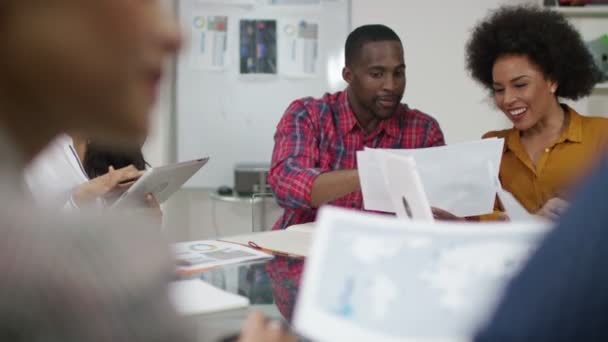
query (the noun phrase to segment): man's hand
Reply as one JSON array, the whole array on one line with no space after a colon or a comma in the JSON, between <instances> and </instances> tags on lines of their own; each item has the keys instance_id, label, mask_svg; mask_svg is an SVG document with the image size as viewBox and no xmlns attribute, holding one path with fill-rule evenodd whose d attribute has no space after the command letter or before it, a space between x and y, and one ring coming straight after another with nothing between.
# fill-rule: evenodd
<instances>
[{"instance_id":1,"label":"man's hand","mask_svg":"<svg viewBox=\"0 0 608 342\"><path fill-rule=\"evenodd\" d=\"M360 184L358 170L353 169L351 170L337 170L324 173L318 176L313 183L311 191L311 207L317 208L324 204L351 193L360 189Z\"/></svg>"},{"instance_id":2,"label":"man's hand","mask_svg":"<svg viewBox=\"0 0 608 342\"><path fill-rule=\"evenodd\" d=\"M447 211L437 208L433 207L431 208L432 210L433 216L436 220L453 221L465 221L466 219L462 217L455 216L455 215Z\"/></svg>"},{"instance_id":3,"label":"man's hand","mask_svg":"<svg viewBox=\"0 0 608 342\"><path fill-rule=\"evenodd\" d=\"M451 213L444 210L438 208L432 207L433 216L436 220L451 221L478 221L478 217L471 217L467 218L463 217L459 217ZM493 221L510 221L510 219L506 213L502 212L495 212L494 214Z\"/></svg>"},{"instance_id":4,"label":"man's hand","mask_svg":"<svg viewBox=\"0 0 608 342\"><path fill-rule=\"evenodd\" d=\"M116 170L110 166L107 174L100 176L78 186L73 194L73 199L77 205L83 205L94 201L99 198L109 196L107 195L117 196L128 189L138 178L142 176L144 172L137 170L133 165Z\"/></svg>"}]
</instances>

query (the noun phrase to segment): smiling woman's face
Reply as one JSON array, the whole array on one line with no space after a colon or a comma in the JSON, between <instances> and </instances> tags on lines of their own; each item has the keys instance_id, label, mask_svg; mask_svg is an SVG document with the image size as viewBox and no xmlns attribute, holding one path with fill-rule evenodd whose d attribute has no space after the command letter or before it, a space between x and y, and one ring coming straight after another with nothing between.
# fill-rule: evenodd
<instances>
[{"instance_id":1,"label":"smiling woman's face","mask_svg":"<svg viewBox=\"0 0 608 342\"><path fill-rule=\"evenodd\" d=\"M167 58L175 54L179 47L181 38L175 22L163 9L160 0L3 0L0 6L0 39L4 42L0 46L0 96L14 108L21 111L36 111L49 122L69 130L77 130L89 136L102 136L106 139L128 140L130 136L139 135L147 131L149 112L156 99L163 66Z\"/></svg>"},{"instance_id":2,"label":"smiling woman's face","mask_svg":"<svg viewBox=\"0 0 608 342\"><path fill-rule=\"evenodd\" d=\"M537 66L530 62L528 57L520 55L506 55L497 59L493 68L493 88L495 103L513 123L516 129L524 131L533 127L547 115L552 102L556 101L554 93L557 87L556 82L547 79Z\"/></svg>"}]
</instances>

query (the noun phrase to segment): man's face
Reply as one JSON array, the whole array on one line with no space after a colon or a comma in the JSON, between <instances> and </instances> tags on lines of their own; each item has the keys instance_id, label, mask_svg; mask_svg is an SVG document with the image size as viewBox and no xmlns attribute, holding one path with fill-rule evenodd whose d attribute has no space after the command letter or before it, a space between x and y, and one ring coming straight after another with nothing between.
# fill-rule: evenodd
<instances>
[{"instance_id":1,"label":"man's face","mask_svg":"<svg viewBox=\"0 0 608 342\"><path fill-rule=\"evenodd\" d=\"M149 121L149 112L157 97L159 84L166 59L178 50L181 39L176 25L165 15L158 0L6 0L0 7L0 37L2 41L0 67L0 94L14 102L14 106L20 110L39 113L40 119L68 130L74 130L92 137L101 137L106 140L129 141L130 137L145 134Z\"/></svg>"},{"instance_id":2,"label":"man's face","mask_svg":"<svg viewBox=\"0 0 608 342\"><path fill-rule=\"evenodd\" d=\"M355 100L367 112L373 117L380 120L389 118L395 113L404 93L406 82L404 56L402 44L396 41L367 42L354 59L351 66L345 68L344 77Z\"/></svg>"}]
</instances>

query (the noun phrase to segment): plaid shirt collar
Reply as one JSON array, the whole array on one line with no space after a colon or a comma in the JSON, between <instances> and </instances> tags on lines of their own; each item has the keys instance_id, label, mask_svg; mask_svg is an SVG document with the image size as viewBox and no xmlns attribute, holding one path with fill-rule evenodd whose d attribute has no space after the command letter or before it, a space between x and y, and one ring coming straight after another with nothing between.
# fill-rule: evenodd
<instances>
[{"instance_id":1,"label":"plaid shirt collar","mask_svg":"<svg viewBox=\"0 0 608 342\"><path fill-rule=\"evenodd\" d=\"M364 130L359 124L350 104L348 98L348 88L339 95L339 115L340 129L341 133L345 135L357 129ZM394 115L387 119L380 121L377 128L369 134L374 136L383 131L393 137L399 137L401 132L400 123L401 116L407 114L406 105L401 104Z\"/></svg>"}]
</instances>

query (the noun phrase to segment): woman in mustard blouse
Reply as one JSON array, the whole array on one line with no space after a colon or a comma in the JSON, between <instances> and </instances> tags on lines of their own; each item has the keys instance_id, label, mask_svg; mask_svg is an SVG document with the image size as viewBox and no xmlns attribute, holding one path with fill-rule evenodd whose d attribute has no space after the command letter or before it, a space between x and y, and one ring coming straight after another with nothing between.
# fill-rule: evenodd
<instances>
[{"instance_id":1,"label":"woman in mustard blouse","mask_svg":"<svg viewBox=\"0 0 608 342\"><path fill-rule=\"evenodd\" d=\"M598 158L608 137L608 119L581 115L567 105L560 103L560 99L575 100L590 94L600 77L599 71L579 34L562 15L553 11L531 7L502 7L476 26L466 49L467 66L473 78L491 91L496 105L514 125L512 129L489 132L483 138L496 137L506 138L500 171L500 179L505 190L511 192L529 212L554 219L566 208L570 190Z\"/></svg>"}]
</instances>

